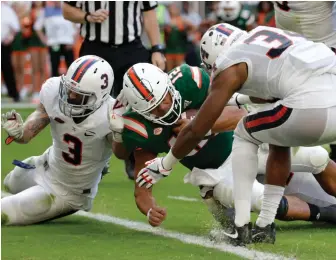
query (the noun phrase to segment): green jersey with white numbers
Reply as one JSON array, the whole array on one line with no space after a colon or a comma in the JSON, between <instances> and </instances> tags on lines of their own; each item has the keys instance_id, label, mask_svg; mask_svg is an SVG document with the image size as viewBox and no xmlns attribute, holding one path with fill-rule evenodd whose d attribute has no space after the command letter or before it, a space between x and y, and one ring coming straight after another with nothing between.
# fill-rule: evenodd
<instances>
[{"instance_id":1,"label":"green jersey with white numbers","mask_svg":"<svg viewBox=\"0 0 336 260\"><path fill-rule=\"evenodd\" d=\"M170 126L165 126L151 122L136 112L130 111L123 114L125 126L123 133L123 143L128 151L132 151L136 149L142 149L154 153L167 153L174 144L177 137L173 131L174 125ZM169 76L176 89L180 93L181 97L182 113L189 109L199 109L205 100L209 90L209 76L204 70L197 67L192 67L184 64L169 72ZM210 168L217 168L222 165L231 153L234 132L230 131L211 136L201 141L181 162L185 166L190 169L194 167L203 169Z\"/></svg>"}]
</instances>

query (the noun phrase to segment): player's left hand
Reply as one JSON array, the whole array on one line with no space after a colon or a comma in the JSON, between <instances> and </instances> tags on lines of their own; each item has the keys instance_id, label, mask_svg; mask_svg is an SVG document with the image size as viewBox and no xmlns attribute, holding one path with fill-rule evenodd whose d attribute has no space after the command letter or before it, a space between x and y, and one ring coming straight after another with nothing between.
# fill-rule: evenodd
<instances>
[{"instance_id":1,"label":"player's left hand","mask_svg":"<svg viewBox=\"0 0 336 260\"><path fill-rule=\"evenodd\" d=\"M159 68L164 71L165 70L165 66L166 60L163 54L159 52L154 52L153 54L152 52L151 60L153 65L157 66Z\"/></svg>"},{"instance_id":2,"label":"player's left hand","mask_svg":"<svg viewBox=\"0 0 336 260\"><path fill-rule=\"evenodd\" d=\"M140 170L137 177L136 182L137 183L139 187L144 187L148 189L152 187L152 185L156 183L163 178L169 176L170 172L171 173L172 169L165 169L162 164L162 161L164 157L159 157L152 160L146 162L146 167Z\"/></svg>"}]
</instances>

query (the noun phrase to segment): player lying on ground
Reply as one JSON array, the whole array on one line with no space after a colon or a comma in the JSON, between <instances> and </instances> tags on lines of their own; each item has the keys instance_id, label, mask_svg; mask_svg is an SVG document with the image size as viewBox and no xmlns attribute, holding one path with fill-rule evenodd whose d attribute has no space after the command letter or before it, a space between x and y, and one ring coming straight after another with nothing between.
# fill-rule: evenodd
<instances>
[{"instance_id":1,"label":"player lying on ground","mask_svg":"<svg viewBox=\"0 0 336 260\"><path fill-rule=\"evenodd\" d=\"M53 143L41 156L33 156L21 162L17 162L15 168L4 178L4 186L6 191L15 194L1 199L1 214L2 224L9 225L27 225L57 218L74 213L79 210L90 210L94 198L97 192L98 184L101 178L101 172L112 153L112 136L107 117L108 105L115 103L109 94L113 85L114 77L113 70L107 62L98 56L82 56L73 62L65 75L48 79L43 85L40 94L40 103L37 108L27 119L24 123L20 115L14 111L2 115L2 126L17 143L26 144L50 123Z\"/></svg>"},{"instance_id":2,"label":"player lying on ground","mask_svg":"<svg viewBox=\"0 0 336 260\"><path fill-rule=\"evenodd\" d=\"M129 153L135 150L136 168L136 174L144 166L145 162L156 157L158 153L167 152L174 143L178 133L191 119L178 119L185 117L190 118L191 112L190 108L198 109L206 98L209 85L209 77L204 70L186 65L175 68L168 75L150 64L140 63L131 67L125 75L123 93L124 97L134 109L124 113L124 127L120 141L114 147L115 156L122 158L127 157ZM215 218L226 228L230 227L225 208L233 207L233 201L231 155L233 136L233 130L238 122L246 113L243 109L239 109L235 106L227 106L212 130L221 133L209 136L200 142L197 148L184 158L181 163L192 171L184 177L185 182L190 183L200 188L201 197ZM306 172L305 177L297 177L302 173L296 173L290 181L278 212L278 219L305 220L316 221L320 215L319 221L331 221L336 223L336 199L323 191L311 173L316 173L334 174L336 183L336 166L329 161L327 152L320 147L300 148L293 158L292 170ZM151 189L135 185L135 200L139 209L143 214L148 216L149 223L153 226L159 226L166 217L165 209L156 205ZM253 188L253 199L252 210L259 212L263 190L263 185L255 181ZM259 158L260 172L264 173L268 150L261 149ZM324 157L325 162L317 167L310 162L310 156L319 156ZM143 95L147 90L152 99L147 101ZM115 109L114 113L121 113Z\"/></svg>"},{"instance_id":3,"label":"player lying on ground","mask_svg":"<svg viewBox=\"0 0 336 260\"><path fill-rule=\"evenodd\" d=\"M207 134L218 118L231 97L236 92L264 99L278 99L276 103L264 107L262 111L246 116L239 123L236 129L233 147L233 157L235 220L237 237L231 242L244 245L252 242L252 226L250 219L251 196L253 183L257 174L257 151L261 143L269 143L270 151L267 162L265 185L262 207L255 226L258 236L254 236L254 242L275 242L275 227L274 220L279 204L284 193L284 188L290 172L290 147L301 146L313 146L332 142L336 140L336 56L326 45L309 41L295 33L268 27L260 26L248 33L228 24L220 24L210 28L201 39L201 55L203 61L212 72L212 81L208 95L196 117L179 135L174 145L165 157L156 159L140 172L140 177L144 175L140 182L144 181L151 185L164 176L168 176L174 164L187 155ZM327 182L320 182L322 187L332 195L336 195L336 184ZM245 157L244 164L240 161Z\"/></svg>"}]
</instances>

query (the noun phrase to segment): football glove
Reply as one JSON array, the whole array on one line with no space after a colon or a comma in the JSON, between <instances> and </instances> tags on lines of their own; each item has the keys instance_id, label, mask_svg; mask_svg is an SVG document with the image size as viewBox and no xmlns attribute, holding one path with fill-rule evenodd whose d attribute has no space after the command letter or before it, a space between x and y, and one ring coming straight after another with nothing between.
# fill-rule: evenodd
<instances>
[{"instance_id":1,"label":"football glove","mask_svg":"<svg viewBox=\"0 0 336 260\"><path fill-rule=\"evenodd\" d=\"M159 157L152 160L146 162L146 167L141 170L138 174L136 181L137 182L139 187L144 187L148 189L152 187L152 185L156 183L163 178L169 176L170 172L171 173L172 169L167 170L166 168L165 170L162 164L162 161L164 157Z\"/></svg>"},{"instance_id":2,"label":"football glove","mask_svg":"<svg viewBox=\"0 0 336 260\"><path fill-rule=\"evenodd\" d=\"M18 113L14 110L13 110L2 115L1 122L1 124L2 128L6 131L9 136L15 139L21 139L23 136L23 120L20 114Z\"/></svg>"}]
</instances>

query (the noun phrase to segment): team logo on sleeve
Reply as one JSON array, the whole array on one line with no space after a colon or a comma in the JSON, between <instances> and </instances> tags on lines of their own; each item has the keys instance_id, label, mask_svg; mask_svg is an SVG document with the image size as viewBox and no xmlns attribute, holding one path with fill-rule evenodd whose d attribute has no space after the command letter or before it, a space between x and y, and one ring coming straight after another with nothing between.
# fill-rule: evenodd
<instances>
[{"instance_id":1,"label":"team logo on sleeve","mask_svg":"<svg viewBox=\"0 0 336 260\"><path fill-rule=\"evenodd\" d=\"M162 127L157 127L159 128L155 128L154 131L154 135L160 135L162 133L163 129Z\"/></svg>"}]
</instances>

